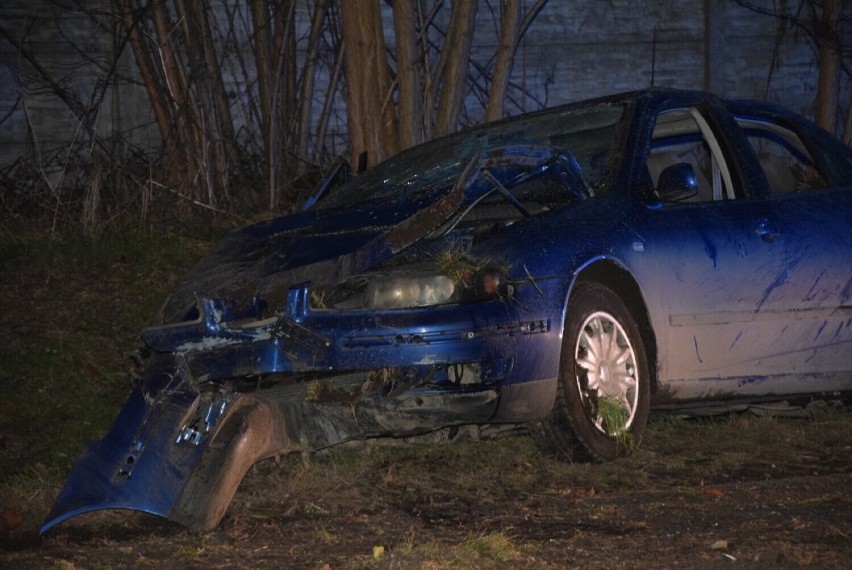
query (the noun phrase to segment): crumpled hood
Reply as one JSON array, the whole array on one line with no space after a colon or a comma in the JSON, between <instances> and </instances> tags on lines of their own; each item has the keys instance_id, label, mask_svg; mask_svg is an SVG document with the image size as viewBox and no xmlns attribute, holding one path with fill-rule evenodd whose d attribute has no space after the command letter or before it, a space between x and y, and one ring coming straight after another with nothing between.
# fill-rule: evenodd
<instances>
[{"instance_id":1,"label":"crumpled hood","mask_svg":"<svg viewBox=\"0 0 852 570\"><path fill-rule=\"evenodd\" d=\"M491 181L477 174L480 170L509 165L523 169L541 170L554 155L551 149L528 147L489 148L473 158L456 179L409 196L396 196L380 201L366 202L343 208L310 210L246 228L233 233L219 243L213 252L197 264L167 302L161 315L161 325L198 317L192 311L197 297L214 298L244 307L254 304L253 299L261 298L272 311L285 301L289 287L309 282L314 286L332 286L344 279L378 264L423 238L444 223L461 208L474 203L495 187Z\"/></svg>"},{"instance_id":2,"label":"crumpled hood","mask_svg":"<svg viewBox=\"0 0 852 570\"><path fill-rule=\"evenodd\" d=\"M355 207L329 210L309 210L235 231L218 243L214 250L194 267L166 303L162 316L162 324L183 321L193 308L197 297L228 299L239 304L248 303L253 296L263 297L272 309L284 299L290 286L309 281L316 285L330 285L379 263L420 239L444 222L460 207L461 199L460 192L445 189L423 195L417 200L392 200L360 204Z\"/></svg>"}]
</instances>

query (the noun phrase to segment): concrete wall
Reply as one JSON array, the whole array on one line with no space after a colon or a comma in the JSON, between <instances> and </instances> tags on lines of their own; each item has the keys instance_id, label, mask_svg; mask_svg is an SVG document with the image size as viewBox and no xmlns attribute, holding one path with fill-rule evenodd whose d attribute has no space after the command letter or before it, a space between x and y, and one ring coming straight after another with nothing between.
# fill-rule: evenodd
<instances>
[{"instance_id":1,"label":"concrete wall","mask_svg":"<svg viewBox=\"0 0 852 570\"><path fill-rule=\"evenodd\" d=\"M0 33L0 166L7 165L22 156L31 156L37 147L43 152L64 149L72 140L81 140L80 122L67 103L57 96L45 80L46 75L69 94L71 104L88 112L93 118L96 131L103 137L115 132L127 132L134 144L158 143L159 137L144 88L134 83L138 78L132 55L128 49L114 62L112 18L106 17L96 22L84 14L70 9L57 7L53 2L42 0L2 0L0 23L4 31L31 52L44 73L26 59L4 35ZM116 75L111 84L102 89L98 82L112 64L116 66ZM85 3L90 7L109 6L109 0L96 0ZM79 54L77 48L85 52L86 56Z\"/></svg>"},{"instance_id":2,"label":"concrete wall","mask_svg":"<svg viewBox=\"0 0 852 570\"><path fill-rule=\"evenodd\" d=\"M772 100L811 117L818 75L814 51L800 30L787 29L779 36L777 19L750 11L731 0L551 0L533 25L523 43L521 57L514 71L514 81L536 84L537 93L546 93L547 104L556 104L587 97L651 86L709 89L723 96ZM846 3L845 12L852 15L852 3ZM759 0L753 4L773 5ZM841 95L844 106L848 97ZM774 49L780 38L776 54Z\"/></svg>"},{"instance_id":3,"label":"concrete wall","mask_svg":"<svg viewBox=\"0 0 852 570\"><path fill-rule=\"evenodd\" d=\"M778 20L751 12L731 0L549 0L521 43L513 72L509 114L589 97L653 85L712 90L724 96L774 100L810 117L817 84L817 68L814 50L799 30L778 28ZM76 96L83 107L97 113L96 128L101 135L124 131L134 145L157 144L158 136L144 89L139 84L131 52L126 48L117 59L118 77L106 90L101 105L92 105L93 96L100 92L97 79L117 54L110 31L115 22L106 15L100 22L45 0L4 0L0 12L0 27L30 50L47 73ZM20 55L7 38L0 34L0 167L33 153L37 143L40 150L61 149L79 135L79 122L67 106L44 85L37 70ZM472 58L487 68L496 50L499 10L497 0L481 0ZM345 145L345 109L342 99L337 102L337 123L330 126L330 146ZM473 94L467 100L465 121L472 124L481 120L484 109ZM299 28L305 32L309 24L309 0L299 0ZM90 0L86 5L111 9L110 0ZM386 17L388 43L394 45L390 13ZM848 100L849 81L844 78L841 101L844 106ZM94 64L75 51L74 45L95 56ZM328 82L322 78L317 84L318 96ZM852 15L852 3L846 3L845 12ZM473 72L479 85L486 81Z\"/></svg>"}]
</instances>

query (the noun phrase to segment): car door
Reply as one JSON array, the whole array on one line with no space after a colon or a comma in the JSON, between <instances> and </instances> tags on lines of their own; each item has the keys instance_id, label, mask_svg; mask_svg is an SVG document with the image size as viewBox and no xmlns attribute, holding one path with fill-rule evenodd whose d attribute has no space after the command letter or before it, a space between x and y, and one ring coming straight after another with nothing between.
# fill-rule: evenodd
<instances>
[{"instance_id":1,"label":"car door","mask_svg":"<svg viewBox=\"0 0 852 570\"><path fill-rule=\"evenodd\" d=\"M787 279L785 237L779 230L779 220L769 200L754 193L719 127L710 104L669 108L658 115L645 160L645 183L658 194L644 205L640 233L646 254L654 258L653 288L657 307L655 321L659 352L659 378L667 384L659 397L674 400L738 397L773 389L765 383L782 371L780 361L772 360L773 339L780 324L776 317L781 307L772 292ZM670 173L692 171L696 177L692 184L673 188Z\"/></svg>"},{"instance_id":2,"label":"car door","mask_svg":"<svg viewBox=\"0 0 852 570\"><path fill-rule=\"evenodd\" d=\"M838 158L852 154L833 140L809 140L806 133L798 133L793 123L769 116L757 117L740 114L735 118L746 135L766 177L770 200L778 214L781 232L786 238L788 277L770 293L772 300L784 308L784 326L776 333L771 358L774 367L784 371L787 384L780 389L788 393L849 389L852 366L852 177L849 172L849 157L840 168L831 168L829 149L836 146Z\"/></svg>"}]
</instances>

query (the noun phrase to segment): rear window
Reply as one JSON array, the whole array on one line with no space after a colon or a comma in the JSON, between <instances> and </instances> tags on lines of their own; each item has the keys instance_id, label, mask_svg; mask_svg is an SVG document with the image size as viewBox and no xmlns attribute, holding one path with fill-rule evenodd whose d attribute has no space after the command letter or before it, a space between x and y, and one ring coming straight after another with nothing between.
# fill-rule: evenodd
<instances>
[{"instance_id":1,"label":"rear window","mask_svg":"<svg viewBox=\"0 0 852 570\"><path fill-rule=\"evenodd\" d=\"M737 121L747 138L765 174L771 195L782 195L803 190L823 188L827 186L827 178L821 168L811 155L801 138L793 131L770 121L739 117Z\"/></svg>"}]
</instances>

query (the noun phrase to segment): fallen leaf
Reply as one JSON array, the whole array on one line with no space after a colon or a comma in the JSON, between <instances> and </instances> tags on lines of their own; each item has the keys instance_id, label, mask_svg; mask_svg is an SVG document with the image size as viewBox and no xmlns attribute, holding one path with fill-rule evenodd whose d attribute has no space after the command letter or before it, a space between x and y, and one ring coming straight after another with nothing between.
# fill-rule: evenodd
<instances>
[{"instance_id":1,"label":"fallen leaf","mask_svg":"<svg viewBox=\"0 0 852 570\"><path fill-rule=\"evenodd\" d=\"M6 507L0 511L0 530L9 531L16 529L21 525L23 518L22 514L17 509Z\"/></svg>"}]
</instances>

